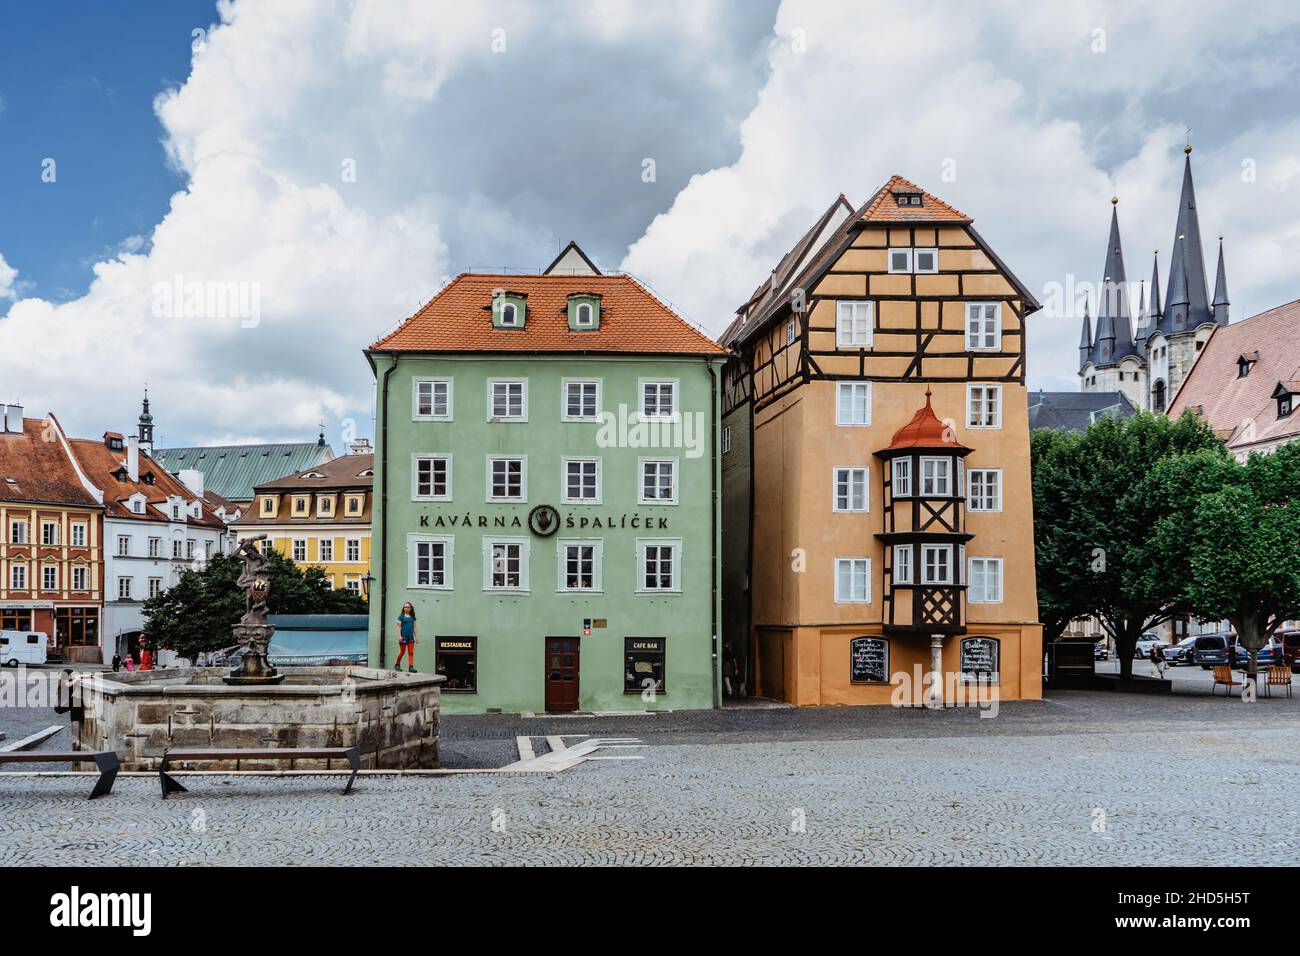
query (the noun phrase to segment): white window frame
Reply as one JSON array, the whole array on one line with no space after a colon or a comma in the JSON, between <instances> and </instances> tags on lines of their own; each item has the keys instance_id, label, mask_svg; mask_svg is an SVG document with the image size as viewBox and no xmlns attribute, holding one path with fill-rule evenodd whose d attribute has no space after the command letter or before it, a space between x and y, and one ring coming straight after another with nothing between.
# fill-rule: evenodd
<instances>
[{"instance_id":1,"label":"white window frame","mask_svg":"<svg viewBox=\"0 0 1300 956\"><path fill-rule=\"evenodd\" d=\"M946 585L950 586L958 583L955 579L957 574L954 564L953 547L949 544L923 544L921 546L921 563L920 568L922 585ZM945 575L943 579L931 576L929 554L946 554L944 565ZM935 561L936 570L940 565Z\"/></svg>"},{"instance_id":2,"label":"white window frame","mask_svg":"<svg viewBox=\"0 0 1300 956\"><path fill-rule=\"evenodd\" d=\"M835 594L834 601L838 604L870 604L872 587L871 574L871 557L859 556L851 557L835 557L834 562L834 584ZM859 564L861 567L864 586L864 596L860 598L854 597L852 591L854 583L853 577L857 574ZM844 594L841 585L841 567L844 563L849 565L850 582L850 590L848 595Z\"/></svg>"},{"instance_id":3,"label":"white window frame","mask_svg":"<svg viewBox=\"0 0 1300 956\"><path fill-rule=\"evenodd\" d=\"M596 314L594 305L588 301L578 302L574 307L574 324L575 328L586 329L594 328L596 324L595 318ZM587 319L584 321L582 317L584 308L587 310Z\"/></svg>"},{"instance_id":4,"label":"white window frame","mask_svg":"<svg viewBox=\"0 0 1300 956\"><path fill-rule=\"evenodd\" d=\"M412 421L454 421L453 392L453 379L448 377L434 377L432 378L418 378L413 381L412 414ZM444 414L439 414L432 410L436 408L435 391L437 385L445 385L446 391L446 410ZM430 413L420 413L420 388L425 385L431 386L430 395Z\"/></svg>"},{"instance_id":5,"label":"white window frame","mask_svg":"<svg viewBox=\"0 0 1300 956\"><path fill-rule=\"evenodd\" d=\"M452 482L453 478L452 453L413 453L411 457L411 501L451 501L453 497ZM446 493L441 495L431 493L434 487L432 469L430 473L430 494L424 495L419 492L420 480L420 465L421 461L445 461L446 475Z\"/></svg>"},{"instance_id":6,"label":"white window frame","mask_svg":"<svg viewBox=\"0 0 1300 956\"><path fill-rule=\"evenodd\" d=\"M453 590L453 574L454 536L412 533L407 535L408 569L408 588L424 590ZM443 544L444 579L442 584L426 583L418 583L419 544ZM432 564L429 574L432 578Z\"/></svg>"},{"instance_id":7,"label":"white window frame","mask_svg":"<svg viewBox=\"0 0 1300 956\"><path fill-rule=\"evenodd\" d=\"M334 563L334 542L332 537L322 537L317 540L318 561Z\"/></svg>"},{"instance_id":8,"label":"white window frame","mask_svg":"<svg viewBox=\"0 0 1300 956\"><path fill-rule=\"evenodd\" d=\"M638 382L638 403L637 408L639 419L643 421L674 422L680 420L681 404L681 397L680 380L675 378L640 378ZM646 405L646 387L651 385L659 387L667 386L671 387L672 403L672 412L667 415L659 414L647 415L645 411ZM663 404L656 401L656 405Z\"/></svg>"},{"instance_id":9,"label":"white window frame","mask_svg":"<svg viewBox=\"0 0 1300 956\"><path fill-rule=\"evenodd\" d=\"M9 531L8 543L20 545L26 545L28 542L28 522L25 520L17 520L11 519ZM14 534L14 530L22 528L20 536Z\"/></svg>"},{"instance_id":10,"label":"white window frame","mask_svg":"<svg viewBox=\"0 0 1300 956\"><path fill-rule=\"evenodd\" d=\"M833 512L840 513L864 513L870 511L870 466L836 466L832 469L833 475L832 500ZM862 507L852 507L853 484L855 472L861 474ZM840 500L840 491L841 473L847 472L848 489L846 502L845 506L841 507Z\"/></svg>"},{"instance_id":11,"label":"white window frame","mask_svg":"<svg viewBox=\"0 0 1300 956\"><path fill-rule=\"evenodd\" d=\"M869 348L873 346L874 336L874 302L870 300L861 300L845 299L836 301L836 348ZM865 337L858 334L861 330L857 324L865 317Z\"/></svg>"},{"instance_id":12,"label":"white window frame","mask_svg":"<svg viewBox=\"0 0 1300 956\"><path fill-rule=\"evenodd\" d=\"M361 538L354 538L350 537L345 539L345 543L344 554L346 563L359 563L362 559ZM352 555L355 551L355 556Z\"/></svg>"},{"instance_id":13,"label":"white window frame","mask_svg":"<svg viewBox=\"0 0 1300 956\"><path fill-rule=\"evenodd\" d=\"M918 497L925 498L953 496L952 484L953 480L951 459L945 456L921 456L919 461L920 467L920 479ZM925 470L928 463L935 463L943 466L941 471L937 471L933 477L935 484L935 489L931 491L926 490L927 475ZM938 487L940 476L942 480L942 491Z\"/></svg>"},{"instance_id":14,"label":"white window frame","mask_svg":"<svg viewBox=\"0 0 1300 956\"><path fill-rule=\"evenodd\" d=\"M967 578L968 586L967 597L968 603L987 604L999 604L1003 602L1004 561L1002 557L973 556L968 559L968 571ZM984 581L981 590L976 591L976 562L983 563ZM988 574L990 568L996 570L992 597L988 591Z\"/></svg>"},{"instance_id":15,"label":"white window frame","mask_svg":"<svg viewBox=\"0 0 1300 956\"><path fill-rule=\"evenodd\" d=\"M992 383L969 383L967 387L966 418L966 427L974 429L1000 429L1002 425L1003 393L1001 385ZM973 422L974 400L975 389L991 390L996 400L994 424L977 424ZM987 391L985 401L987 402Z\"/></svg>"},{"instance_id":16,"label":"white window frame","mask_svg":"<svg viewBox=\"0 0 1300 956\"><path fill-rule=\"evenodd\" d=\"M635 573L636 577L636 594L681 594L683 563L683 555L682 538L638 538L635 543L636 553ZM672 547L671 584L669 588L646 587L646 548L651 547Z\"/></svg>"},{"instance_id":17,"label":"white window frame","mask_svg":"<svg viewBox=\"0 0 1300 956\"><path fill-rule=\"evenodd\" d=\"M970 351L1001 351L1001 342L1002 306L1000 302L979 301L965 303L965 327L966 349ZM989 331L986 325L988 320L983 313L988 306L993 306L993 344L983 344Z\"/></svg>"},{"instance_id":18,"label":"white window frame","mask_svg":"<svg viewBox=\"0 0 1300 956\"><path fill-rule=\"evenodd\" d=\"M117 600L132 600L132 577L123 575L117 577Z\"/></svg>"},{"instance_id":19,"label":"white window frame","mask_svg":"<svg viewBox=\"0 0 1300 956\"><path fill-rule=\"evenodd\" d=\"M912 567L913 545L908 544L893 545L893 563L892 568L894 585L912 585Z\"/></svg>"},{"instance_id":20,"label":"white window frame","mask_svg":"<svg viewBox=\"0 0 1300 956\"><path fill-rule=\"evenodd\" d=\"M585 456L566 456L561 459L561 502L565 504L586 505L598 505L603 503L603 463L601 457ZM570 497L569 478L569 464L595 464L595 496L591 498L575 497Z\"/></svg>"},{"instance_id":21,"label":"white window frame","mask_svg":"<svg viewBox=\"0 0 1300 956\"><path fill-rule=\"evenodd\" d=\"M85 547L87 540L87 526L83 523L72 523L70 526L70 547Z\"/></svg>"},{"instance_id":22,"label":"white window frame","mask_svg":"<svg viewBox=\"0 0 1300 956\"><path fill-rule=\"evenodd\" d=\"M487 421L491 423L500 422L528 422L528 378L494 378L487 381ZM506 386L506 405L509 409L509 388L512 384L520 386L521 401L519 415L495 415L495 391L497 386Z\"/></svg>"},{"instance_id":23,"label":"white window frame","mask_svg":"<svg viewBox=\"0 0 1300 956\"><path fill-rule=\"evenodd\" d=\"M565 422L585 422L600 421L603 409L603 384L601 379L565 378L561 384L561 420ZM593 414L589 416L583 415L574 416L569 413L569 387L574 386L589 386L595 386L595 409Z\"/></svg>"},{"instance_id":24,"label":"white window frame","mask_svg":"<svg viewBox=\"0 0 1300 956\"><path fill-rule=\"evenodd\" d=\"M527 306L522 306L514 297L503 295L497 295L494 307L497 318L497 323L500 327L513 329L524 328L523 310ZM514 317L513 321L506 322L506 307L513 308Z\"/></svg>"},{"instance_id":25,"label":"white window frame","mask_svg":"<svg viewBox=\"0 0 1300 956\"><path fill-rule=\"evenodd\" d=\"M290 546L290 557L295 563L307 561L308 540L305 538L292 538ZM174 558L176 555L176 550L178 542L174 542L173 550ZM299 547L301 544L301 557L299 557Z\"/></svg>"},{"instance_id":26,"label":"white window frame","mask_svg":"<svg viewBox=\"0 0 1300 956\"><path fill-rule=\"evenodd\" d=\"M13 563L10 568L10 589L18 591L28 591L28 586L27 575L28 569L27 564Z\"/></svg>"},{"instance_id":27,"label":"white window frame","mask_svg":"<svg viewBox=\"0 0 1300 956\"><path fill-rule=\"evenodd\" d=\"M74 566L72 569L72 581L71 590L75 592L81 592L88 591L88 568L84 566Z\"/></svg>"},{"instance_id":28,"label":"white window frame","mask_svg":"<svg viewBox=\"0 0 1300 956\"><path fill-rule=\"evenodd\" d=\"M913 269L913 249L910 247L889 247L887 253L887 269L889 274L911 274ZM897 254L902 254L906 256L906 265L902 268L895 268L894 263L894 256Z\"/></svg>"},{"instance_id":29,"label":"white window frame","mask_svg":"<svg viewBox=\"0 0 1300 956\"><path fill-rule=\"evenodd\" d=\"M55 591L59 590L59 565L47 564L42 566L41 591Z\"/></svg>"},{"instance_id":30,"label":"white window frame","mask_svg":"<svg viewBox=\"0 0 1300 956\"><path fill-rule=\"evenodd\" d=\"M121 557L129 557L131 552L130 546L132 538L128 535L117 535L117 547L116 556Z\"/></svg>"},{"instance_id":31,"label":"white window frame","mask_svg":"<svg viewBox=\"0 0 1300 956\"><path fill-rule=\"evenodd\" d=\"M836 425L846 427L867 427L871 426L872 414L873 390L871 381L850 380L836 382ZM865 388L866 395L865 408L865 421L845 421L845 394L853 395L858 388Z\"/></svg>"},{"instance_id":32,"label":"white window frame","mask_svg":"<svg viewBox=\"0 0 1300 956\"><path fill-rule=\"evenodd\" d=\"M891 459L891 496L896 499L913 497L913 476L911 466L913 462L911 456L904 456ZM904 466L901 475L899 469L900 465Z\"/></svg>"},{"instance_id":33,"label":"white window frame","mask_svg":"<svg viewBox=\"0 0 1300 956\"><path fill-rule=\"evenodd\" d=\"M47 547L60 545L60 527L58 522L43 521L41 524L41 546ZM47 536L46 531L52 532Z\"/></svg>"},{"instance_id":34,"label":"white window frame","mask_svg":"<svg viewBox=\"0 0 1300 956\"><path fill-rule=\"evenodd\" d=\"M529 539L524 537L504 537L484 536L483 541L483 560L484 564L483 591L496 593L525 593L529 591ZM492 581L492 558L493 548L497 545L508 546L515 545L519 546L519 586L493 586Z\"/></svg>"},{"instance_id":35,"label":"white window frame","mask_svg":"<svg viewBox=\"0 0 1300 956\"><path fill-rule=\"evenodd\" d=\"M912 265L914 274L937 274L939 271L939 251L937 247L915 247L912 251ZM919 255L923 253L929 253L933 255L933 268L927 269L922 269L919 264Z\"/></svg>"},{"instance_id":36,"label":"white window frame","mask_svg":"<svg viewBox=\"0 0 1300 956\"><path fill-rule=\"evenodd\" d=\"M787 320L786 329L786 346L793 345L797 338L797 324L795 319L791 318Z\"/></svg>"},{"instance_id":37,"label":"white window frame","mask_svg":"<svg viewBox=\"0 0 1300 956\"><path fill-rule=\"evenodd\" d=\"M966 475L967 501L968 511L986 513L1002 511L1002 468L969 468ZM981 504L990 499L988 492L988 479L990 475L995 476L995 486L989 507L985 507ZM978 495L973 490L977 482L976 476L981 476L978 481L981 490Z\"/></svg>"},{"instance_id":38,"label":"white window frame","mask_svg":"<svg viewBox=\"0 0 1300 956\"><path fill-rule=\"evenodd\" d=\"M731 451L731 425L723 425L721 432L721 451L724 456Z\"/></svg>"},{"instance_id":39,"label":"white window frame","mask_svg":"<svg viewBox=\"0 0 1300 956\"><path fill-rule=\"evenodd\" d=\"M678 505L680 496L680 463L678 458L661 456L646 456L638 459L637 474L637 498L638 504L651 506L660 505ZM667 499L657 498L646 498L645 493L646 466L650 464L667 464L671 466L672 482L672 497Z\"/></svg>"},{"instance_id":40,"label":"white window frame","mask_svg":"<svg viewBox=\"0 0 1300 956\"><path fill-rule=\"evenodd\" d=\"M603 592L603 539L569 539L558 539L556 545L557 567L557 592L590 594ZM567 586L567 550L571 547L593 547L592 565L592 586L588 588L572 587Z\"/></svg>"},{"instance_id":41,"label":"white window frame","mask_svg":"<svg viewBox=\"0 0 1300 956\"><path fill-rule=\"evenodd\" d=\"M503 502L526 503L528 499L528 455L491 454L486 457L486 502ZM521 488L521 493L519 497L498 497L493 495L493 463L497 461L514 461L515 459L521 462L520 474Z\"/></svg>"}]
</instances>

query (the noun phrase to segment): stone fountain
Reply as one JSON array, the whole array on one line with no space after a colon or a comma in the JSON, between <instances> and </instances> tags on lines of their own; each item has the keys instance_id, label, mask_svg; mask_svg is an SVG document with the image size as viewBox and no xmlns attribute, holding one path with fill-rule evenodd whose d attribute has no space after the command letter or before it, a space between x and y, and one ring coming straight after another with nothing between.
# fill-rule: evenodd
<instances>
[{"instance_id":1,"label":"stone fountain","mask_svg":"<svg viewBox=\"0 0 1300 956\"><path fill-rule=\"evenodd\" d=\"M268 661L268 647L275 627L267 623L267 601L270 591L269 562L259 544L268 537L264 533L241 541L235 553L243 559L243 570L237 583L246 595L246 610L239 623L233 626L234 637L244 650L240 665L222 680L227 684L244 686L280 684L285 678Z\"/></svg>"}]
</instances>

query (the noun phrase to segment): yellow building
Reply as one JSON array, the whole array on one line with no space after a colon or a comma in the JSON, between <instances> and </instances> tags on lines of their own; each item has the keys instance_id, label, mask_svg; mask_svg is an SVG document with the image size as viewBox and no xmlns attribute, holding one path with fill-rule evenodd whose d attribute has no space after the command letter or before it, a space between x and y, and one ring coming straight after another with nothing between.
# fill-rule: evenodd
<instances>
[{"instance_id":1,"label":"yellow building","mask_svg":"<svg viewBox=\"0 0 1300 956\"><path fill-rule=\"evenodd\" d=\"M256 487L251 508L231 525L238 541L265 534L268 546L300 565L322 568L332 588L345 588L366 596L363 580L368 576L370 564L373 469L374 454L349 454Z\"/></svg>"}]
</instances>

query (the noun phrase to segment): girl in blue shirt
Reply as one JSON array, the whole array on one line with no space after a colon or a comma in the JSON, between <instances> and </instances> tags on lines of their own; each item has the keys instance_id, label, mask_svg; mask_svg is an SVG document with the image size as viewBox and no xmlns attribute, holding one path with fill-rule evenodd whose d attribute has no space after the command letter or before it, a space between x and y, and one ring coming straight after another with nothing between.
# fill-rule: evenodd
<instances>
[{"instance_id":1,"label":"girl in blue shirt","mask_svg":"<svg viewBox=\"0 0 1300 956\"><path fill-rule=\"evenodd\" d=\"M412 603L408 602L402 606L397 622L399 626L399 652L395 667L400 670L403 656L407 656L408 672L414 673L414 647L417 641L416 615Z\"/></svg>"}]
</instances>

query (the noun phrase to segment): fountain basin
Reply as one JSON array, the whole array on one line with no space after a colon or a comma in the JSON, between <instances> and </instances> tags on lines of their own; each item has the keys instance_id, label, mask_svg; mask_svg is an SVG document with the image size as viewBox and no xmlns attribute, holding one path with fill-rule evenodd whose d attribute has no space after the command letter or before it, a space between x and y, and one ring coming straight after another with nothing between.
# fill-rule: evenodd
<instances>
[{"instance_id":1,"label":"fountain basin","mask_svg":"<svg viewBox=\"0 0 1300 956\"><path fill-rule=\"evenodd\" d=\"M116 751L124 770L154 770L167 748L359 747L363 769L437 768L438 764L438 729L442 675L414 674L357 666L314 666L283 669L284 681L273 685L232 685L225 682L230 670L221 667L168 669L111 673L80 682L85 719L72 725L77 749ZM205 762L195 769L290 769L288 761ZM325 760L296 760L291 769L327 769Z\"/></svg>"}]
</instances>

